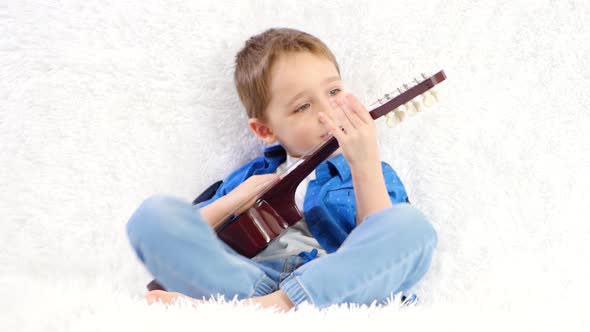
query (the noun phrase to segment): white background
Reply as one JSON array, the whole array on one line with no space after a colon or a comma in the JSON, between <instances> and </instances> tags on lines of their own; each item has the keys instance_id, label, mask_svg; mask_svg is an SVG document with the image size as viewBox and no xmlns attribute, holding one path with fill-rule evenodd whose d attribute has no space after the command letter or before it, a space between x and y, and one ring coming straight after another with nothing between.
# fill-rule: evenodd
<instances>
[{"instance_id":1,"label":"white background","mask_svg":"<svg viewBox=\"0 0 590 332\"><path fill-rule=\"evenodd\" d=\"M335 52L347 87L367 105L421 73L431 74L443 68L449 77L439 89L444 98L440 104L391 130L379 120L379 140L382 158L393 166L405 184L412 202L432 220L440 240L430 272L414 289L422 301L419 308L377 316L388 324L412 329L454 328L469 321L482 327L539 327L588 325L581 316L587 292L590 228L587 190L590 184L590 117L589 112L590 63L590 7L586 1L266 1L0 1L0 6L0 313L0 330L159 330L167 326L194 330L206 321L244 328L243 322L272 322L271 317L223 306L176 312L145 305L142 298L149 276L130 249L125 232L126 221L143 199L157 193L171 194L191 201L207 186L261 153L262 147L246 127L246 117L233 86L233 58L246 39L270 27L290 27L313 33ZM286 325L299 331L323 323L332 327L377 324L380 320L334 311L325 317L302 311L298 314L318 319Z\"/></svg>"}]
</instances>

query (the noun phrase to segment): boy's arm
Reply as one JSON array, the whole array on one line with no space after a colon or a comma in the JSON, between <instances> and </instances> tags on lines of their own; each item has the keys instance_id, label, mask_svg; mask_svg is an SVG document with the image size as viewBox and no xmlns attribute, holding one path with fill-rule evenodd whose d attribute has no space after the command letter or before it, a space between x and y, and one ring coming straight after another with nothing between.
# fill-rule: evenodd
<instances>
[{"instance_id":1,"label":"boy's arm","mask_svg":"<svg viewBox=\"0 0 590 332\"><path fill-rule=\"evenodd\" d=\"M240 202L237 202L233 195L229 194L221 197L217 199L213 202L199 209L201 215L206 222L215 230L224 222L227 220L226 216L236 208Z\"/></svg>"},{"instance_id":2,"label":"boy's arm","mask_svg":"<svg viewBox=\"0 0 590 332\"><path fill-rule=\"evenodd\" d=\"M346 93L330 100L330 107L327 113L319 112L319 120L337 139L343 154L350 167L356 202L356 225L359 225L366 216L392 206L385 182L381 165L376 137L376 127L374 121L366 108L352 94Z\"/></svg>"},{"instance_id":3,"label":"boy's arm","mask_svg":"<svg viewBox=\"0 0 590 332\"><path fill-rule=\"evenodd\" d=\"M201 205L197 205L204 220L215 230L218 228L227 220L231 213L237 215L245 211L254 204L264 188L272 182L276 183L279 179L279 175L271 173L272 174L255 175L251 176L228 193L218 198L210 203L205 202Z\"/></svg>"},{"instance_id":4,"label":"boy's arm","mask_svg":"<svg viewBox=\"0 0 590 332\"><path fill-rule=\"evenodd\" d=\"M355 192L356 208L356 226L360 225L366 216L393 206L385 183L380 160L374 160L361 165L351 167L351 174L353 182L353 187Z\"/></svg>"}]
</instances>

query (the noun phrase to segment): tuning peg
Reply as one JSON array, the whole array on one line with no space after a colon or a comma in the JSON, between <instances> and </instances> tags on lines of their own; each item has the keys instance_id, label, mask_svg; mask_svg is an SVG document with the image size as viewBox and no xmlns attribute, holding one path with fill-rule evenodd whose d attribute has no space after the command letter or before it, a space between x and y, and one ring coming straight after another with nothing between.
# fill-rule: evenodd
<instances>
[{"instance_id":1,"label":"tuning peg","mask_svg":"<svg viewBox=\"0 0 590 332\"><path fill-rule=\"evenodd\" d=\"M393 111L393 113L397 119L401 122L403 121L405 117L405 113L399 110L399 108Z\"/></svg>"},{"instance_id":2,"label":"tuning peg","mask_svg":"<svg viewBox=\"0 0 590 332\"><path fill-rule=\"evenodd\" d=\"M392 95L391 97L389 93L385 93L383 96L383 98L380 98L376 101L381 105L385 103L393 97Z\"/></svg>"},{"instance_id":3,"label":"tuning peg","mask_svg":"<svg viewBox=\"0 0 590 332\"><path fill-rule=\"evenodd\" d=\"M403 105L406 107L406 108L404 112L406 114L409 116L414 116L416 114L416 110L414 106L411 102L409 102Z\"/></svg>"},{"instance_id":4,"label":"tuning peg","mask_svg":"<svg viewBox=\"0 0 590 332\"><path fill-rule=\"evenodd\" d=\"M433 102L431 97L429 95L428 98L426 93L421 95L423 96L422 100L423 104L427 107L428 107L432 106ZM422 110L418 101L413 101L414 105L415 106L417 111L419 112ZM418 78L414 77L414 82L417 84L419 84ZM426 78L424 74L422 72L422 76L425 78Z\"/></svg>"},{"instance_id":5,"label":"tuning peg","mask_svg":"<svg viewBox=\"0 0 590 332\"><path fill-rule=\"evenodd\" d=\"M411 102L416 112L420 112L422 111L420 102L415 99L417 98L414 98Z\"/></svg>"},{"instance_id":6,"label":"tuning peg","mask_svg":"<svg viewBox=\"0 0 590 332\"><path fill-rule=\"evenodd\" d=\"M416 112L414 105L410 102L408 102L399 107L402 108L403 106L403 111L409 115L414 115ZM403 84L403 89L405 89L406 91L410 88L405 84ZM400 93L401 94L403 93L401 89L399 87L398 90Z\"/></svg>"},{"instance_id":7,"label":"tuning peg","mask_svg":"<svg viewBox=\"0 0 590 332\"><path fill-rule=\"evenodd\" d=\"M440 102L441 98L441 94L437 91L433 89L431 89L430 92L434 98L435 98L436 102Z\"/></svg>"},{"instance_id":8,"label":"tuning peg","mask_svg":"<svg viewBox=\"0 0 590 332\"><path fill-rule=\"evenodd\" d=\"M436 102L436 98L434 97L430 91L428 91L422 95L423 97L422 103L427 107L431 107Z\"/></svg>"},{"instance_id":9,"label":"tuning peg","mask_svg":"<svg viewBox=\"0 0 590 332\"><path fill-rule=\"evenodd\" d=\"M392 128L396 126L400 122L392 111L386 115L386 123L389 128Z\"/></svg>"},{"instance_id":10,"label":"tuning peg","mask_svg":"<svg viewBox=\"0 0 590 332\"><path fill-rule=\"evenodd\" d=\"M407 111L406 111L410 117L411 116L415 115L418 112L420 112L420 104L417 102L413 100L409 101L411 102L406 103ZM407 90L409 90L409 86L407 84L403 84L404 88Z\"/></svg>"},{"instance_id":11,"label":"tuning peg","mask_svg":"<svg viewBox=\"0 0 590 332\"><path fill-rule=\"evenodd\" d=\"M386 115L387 120L386 123L388 127L392 128L402 122L405 116L404 112L400 111L398 107L396 109Z\"/></svg>"}]
</instances>

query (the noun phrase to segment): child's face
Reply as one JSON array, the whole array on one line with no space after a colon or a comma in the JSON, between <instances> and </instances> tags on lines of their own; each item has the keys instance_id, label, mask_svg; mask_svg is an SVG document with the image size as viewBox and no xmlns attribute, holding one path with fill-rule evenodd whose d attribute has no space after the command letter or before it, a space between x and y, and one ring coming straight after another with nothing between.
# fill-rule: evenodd
<instances>
[{"instance_id":1,"label":"child's face","mask_svg":"<svg viewBox=\"0 0 590 332\"><path fill-rule=\"evenodd\" d=\"M267 121L262 121L258 119L250 119L250 126L257 135L267 143L279 142L292 157L302 157L325 139L328 131L319 120L319 112L328 113L329 99L336 96L345 90L335 65L326 58L307 52L283 54L274 64L271 71L270 89L271 99L265 112ZM333 154L338 154L339 150Z\"/></svg>"}]
</instances>

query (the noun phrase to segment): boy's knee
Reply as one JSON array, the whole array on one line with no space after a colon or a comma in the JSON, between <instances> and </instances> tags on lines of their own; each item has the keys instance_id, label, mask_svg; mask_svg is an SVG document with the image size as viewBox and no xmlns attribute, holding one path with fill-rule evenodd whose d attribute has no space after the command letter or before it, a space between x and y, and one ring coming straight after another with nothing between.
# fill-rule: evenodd
<instances>
[{"instance_id":1,"label":"boy's knee","mask_svg":"<svg viewBox=\"0 0 590 332\"><path fill-rule=\"evenodd\" d=\"M412 205L404 203L394 206L395 213L392 214L388 224L392 226L390 234L392 236L391 244L394 245L396 250L400 250L400 245L406 253L411 253L407 256L412 258L412 268L406 281L402 284L400 289L408 289L422 278L429 268L437 243L437 233L425 215L418 209ZM396 247L392 242L398 241L400 242Z\"/></svg>"},{"instance_id":2,"label":"boy's knee","mask_svg":"<svg viewBox=\"0 0 590 332\"><path fill-rule=\"evenodd\" d=\"M417 236L421 236L430 243L436 244L437 240L437 234L434 228L431 223L425 215L418 209L413 205L404 203L404 208L407 209L409 214L414 217L410 219L413 221L413 226L412 230L416 233Z\"/></svg>"},{"instance_id":3,"label":"boy's knee","mask_svg":"<svg viewBox=\"0 0 590 332\"><path fill-rule=\"evenodd\" d=\"M389 209L386 224L389 226L392 236L400 237L405 240L413 242L418 245L422 246L424 250L432 251L436 245L437 241L437 233L427 218L421 211L411 204L403 203L395 205Z\"/></svg>"},{"instance_id":4,"label":"boy's knee","mask_svg":"<svg viewBox=\"0 0 590 332\"><path fill-rule=\"evenodd\" d=\"M174 198L166 195L153 195L143 201L130 218L127 223L127 231L129 238L134 246L140 238L144 239L144 237L159 233L158 229L163 226L163 222L166 217L167 213Z\"/></svg>"}]
</instances>

